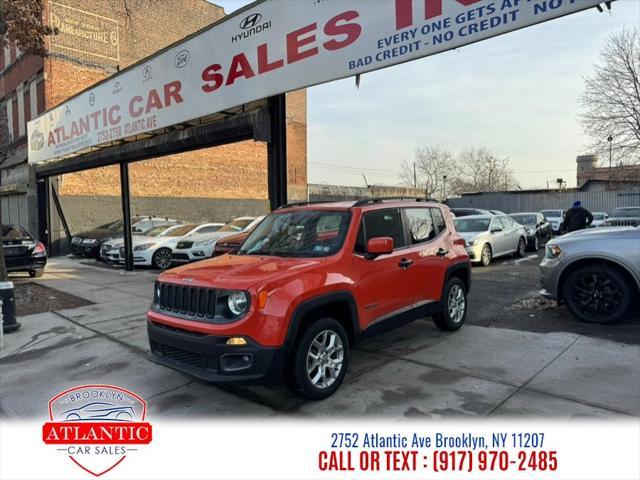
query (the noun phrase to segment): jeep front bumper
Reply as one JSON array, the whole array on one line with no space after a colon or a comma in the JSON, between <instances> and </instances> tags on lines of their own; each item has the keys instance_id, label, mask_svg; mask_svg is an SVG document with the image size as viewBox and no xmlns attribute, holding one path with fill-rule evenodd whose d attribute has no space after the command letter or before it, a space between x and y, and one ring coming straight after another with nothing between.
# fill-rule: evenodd
<instances>
[{"instance_id":1,"label":"jeep front bumper","mask_svg":"<svg viewBox=\"0 0 640 480\"><path fill-rule=\"evenodd\" d=\"M278 382L284 370L285 354L285 347L275 348L261 346L250 338L244 337L249 342L245 345L226 345L229 336L208 335L175 328L148 320L147 326L151 352L151 360L209 382L219 383L269 384Z\"/></svg>"}]
</instances>

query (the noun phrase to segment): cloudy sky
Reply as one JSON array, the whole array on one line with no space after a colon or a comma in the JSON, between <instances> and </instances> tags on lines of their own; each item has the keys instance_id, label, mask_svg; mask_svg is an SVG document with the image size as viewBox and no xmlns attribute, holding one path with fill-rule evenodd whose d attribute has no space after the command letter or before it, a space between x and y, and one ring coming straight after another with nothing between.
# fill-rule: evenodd
<instances>
[{"instance_id":1,"label":"cloudy sky","mask_svg":"<svg viewBox=\"0 0 640 480\"><path fill-rule=\"evenodd\" d=\"M359 91L352 78L310 88L308 92L308 144L309 182L364 185L363 172L369 183L395 184L399 182L399 165L403 159L412 160L415 147L435 145L457 152L470 147L486 147L500 157L509 157L516 177L523 188L543 187L561 177L567 179L569 187L575 185L575 156L586 152L587 137L583 135L578 119L578 99L583 89L585 76L591 73L607 35L623 27L640 25L640 0L620 0L613 3L611 13L600 13L592 9L521 30L452 51L363 75ZM243 0L216 0L229 13L250 2Z\"/></svg>"}]
</instances>

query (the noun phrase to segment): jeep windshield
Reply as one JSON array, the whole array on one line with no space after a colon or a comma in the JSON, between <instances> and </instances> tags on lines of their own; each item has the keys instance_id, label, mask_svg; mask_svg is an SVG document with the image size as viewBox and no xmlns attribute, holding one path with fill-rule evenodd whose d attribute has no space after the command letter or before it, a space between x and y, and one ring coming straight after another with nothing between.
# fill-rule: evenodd
<instances>
[{"instance_id":1,"label":"jeep windshield","mask_svg":"<svg viewBox=\"0 0 640 480\"><path fill-rule=\"evenodd\" d=\"M351 216L350 212L341 211L298 210L292 212L274 213L266 217L260 224L247 238L238 252L239 255L262 255L288 257L323 257L332 255L339 251L342 246L347 233Z\"/></svg>"}]
</instances>

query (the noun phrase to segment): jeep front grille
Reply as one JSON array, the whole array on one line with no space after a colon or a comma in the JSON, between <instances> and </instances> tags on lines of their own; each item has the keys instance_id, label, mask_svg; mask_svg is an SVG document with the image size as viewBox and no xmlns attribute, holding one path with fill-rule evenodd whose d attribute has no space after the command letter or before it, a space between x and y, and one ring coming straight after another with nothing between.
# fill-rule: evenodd
<instances>
[{"instance_id":1,"label":"jeep front grille","mask_svg":"<svg viewBox=\"0 0 640 480\"><path fill-rule=\"evenodd\" d=\"M158 283L158 297L156 301L159 310L169 312L195 317L207 318L211 319L215 316L217 297L217 291L214 289L165 283Z\"/></svg>"}]
</instances>

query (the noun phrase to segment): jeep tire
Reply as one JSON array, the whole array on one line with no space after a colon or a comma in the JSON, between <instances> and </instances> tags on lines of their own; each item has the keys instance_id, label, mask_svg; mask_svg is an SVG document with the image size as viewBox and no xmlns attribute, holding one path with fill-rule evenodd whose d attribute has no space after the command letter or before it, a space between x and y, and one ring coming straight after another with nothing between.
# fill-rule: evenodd
<instances>
[{"instance_id":1,"label":"jeep tire","mask_svg":"<svg viewBox=\"0 0 640 480\"><path fill-rule=\"evenodd\" d=\"M447 283L443 292L441 303L441 311L433 316L433 320L437 328L446 331L455 331L461 328L466 319L467 311L467 304L466 289L464 284L461 279L453 276Z\"/></svg>"},{"instance_id":2,"label":"jeep tire","mask_svg":"<svg viewBox=\"0 0 640 480\"><path fill-rule=\"evenodd\" d=\"M330 396L338 389L345 377L349 362L349 346L347 333L341 324L333 318L325 317L313 322L302 334L294 348L291 367L287 380L290 387L294 392L310 400L321 400Z\"/></svg>"}]
</instances>

